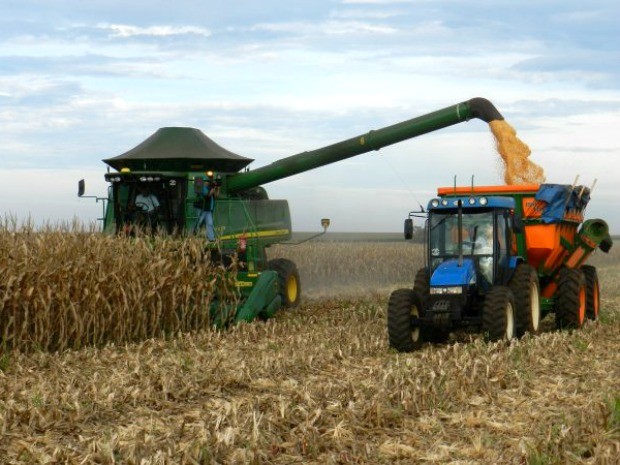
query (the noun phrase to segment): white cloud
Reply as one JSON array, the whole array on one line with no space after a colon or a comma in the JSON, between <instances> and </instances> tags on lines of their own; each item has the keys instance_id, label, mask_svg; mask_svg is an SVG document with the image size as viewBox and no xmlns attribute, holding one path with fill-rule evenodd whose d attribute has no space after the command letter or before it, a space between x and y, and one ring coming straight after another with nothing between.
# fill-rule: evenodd
<instances>
[{"instance_id":1,"label":"white cloud","mask_svg":"<svg viewBox=\"0 0 620 465\"><path fill-rule=\"evenodd\" d=\"M180 35L197 35L207 37L211 35L211 32L206 28L191 26L174 26L164 25L143 27L123 24L101 24L97 26L101 29L111 31L111 36L116 37L125 38L137 36L147 36L164 37Z\"/></svg>"}]
</instances>

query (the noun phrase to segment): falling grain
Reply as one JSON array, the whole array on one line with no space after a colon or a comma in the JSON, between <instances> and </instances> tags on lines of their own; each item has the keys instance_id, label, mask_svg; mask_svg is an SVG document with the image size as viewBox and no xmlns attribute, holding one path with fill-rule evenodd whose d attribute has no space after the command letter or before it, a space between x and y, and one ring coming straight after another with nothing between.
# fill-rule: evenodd
<instances>
[{"instance_id":1,"label":"falling grain","mask_svg":"<svg viewBox=\"0 0 620 465\"><path fill-rule=\"evenodd\" d=\"M514 128L504 120L495 120L488 123L495 138L497 151L500 155L503 161L504 167L504 181L506 185L529 184L539 184L545 181L544 169L529 159L531 152L530 148L518 137Z\"/></svg>"}]
</instances>

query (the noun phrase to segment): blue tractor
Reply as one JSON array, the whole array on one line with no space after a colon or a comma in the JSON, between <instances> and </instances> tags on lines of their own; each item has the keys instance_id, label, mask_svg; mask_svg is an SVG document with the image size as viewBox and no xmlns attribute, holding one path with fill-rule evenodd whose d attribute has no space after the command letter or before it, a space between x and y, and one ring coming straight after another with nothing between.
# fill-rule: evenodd
<instances>
[{"instance_id":1,"label":"blue tractor","mask_svg":"<svg viewBox=\"0 0 620 465\"><path fill-rule=\"evenodd\" d=\"M472 327L482 330L489 340L507 340L524 334L538 332L541 318L550 312L555 312L557 328L580 328L586 318L597 319L599 307L599 286L595 268L583 263L597 247L607 252L611 246L607 225L602 219L583 221L583 211L589 199L589 190L580 186L533 184L516 186L494 186L439 188L438 197L430 201L426 213L426 264L416 273L413 289L398 289L391 294L388 306L388 332L390 346L402 352L416 350L425 342L446 342L451 331L461 327ZM411 237L413 223L411 216L405 222L405 238Z\"/></svg>"}]
</instances>

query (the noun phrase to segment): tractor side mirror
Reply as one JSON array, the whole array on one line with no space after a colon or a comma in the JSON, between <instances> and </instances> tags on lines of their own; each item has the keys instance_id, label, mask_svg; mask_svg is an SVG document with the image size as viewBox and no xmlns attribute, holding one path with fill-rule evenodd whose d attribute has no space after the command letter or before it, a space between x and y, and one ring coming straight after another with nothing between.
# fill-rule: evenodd
<instances>
[{"instance_id":1,"label":"tractor side mirror","mask_svg":"<svg viewBox=\"0 0 620 465\"><path fill-rule=\"evenodd\" d=\"M328 218L324 218L322 219L321 220L321 225L325 232L326 232L328 228L330 225L330 219Z\"/></svg>"},{"instance_id":2,"label":"tractor side mirror","mask_svg":"<svg viewBox=\"0 0 620 465\"><path fill-rule=\"evenodd\" d=\"M84 195L85 191L85 183L84 179L80 179L78 183L78 197L82 197Z\"/></svg>"},{"instance_id":3,"label":"tractor side mirror","mask_svg":"<svg viewBox=\"0 0 620 465\"><path fill-rule=\"evenodd\" d=\"M411 240L413 237L413 230L414 232L413 223L413 219L411 218L407 218L404 222L404 234L405 240Z\"/></svg>"}]
</instances>

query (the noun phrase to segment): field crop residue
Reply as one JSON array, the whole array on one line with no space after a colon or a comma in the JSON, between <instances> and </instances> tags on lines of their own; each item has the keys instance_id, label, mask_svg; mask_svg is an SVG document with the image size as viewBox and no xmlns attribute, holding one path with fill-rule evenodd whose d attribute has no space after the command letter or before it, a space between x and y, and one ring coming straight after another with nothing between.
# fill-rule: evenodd
<instances>
[{"instance_id":1,"label":"field crop residue","mask_svg":"<svg viewBox=\"0 0 620 465\"><path fill-rule=\"evenodd\" d=\"M540 184L545 182L545 177L543 168L529 159L531 152L529 146L519 139L514 128L504 120L494 120L489 123L490 128L494 136L496 143L496 148L502 159L504 166L504 181L506 185L529 184Z\"/></svg>"},{"instance_id":2,"label":"field crop residue","mask_svg":"<svg viewBox=\"0 0 620 465\"><path fill-rule=\"evenodd\" d=\"M2 349L0 357L0 463L23 464L63 463L138 464L209 464L214 463L303 464L615 464L620 456L620 267L617 254L593 257L601 278L602 306L600 319L577 331L555 331L552 317L545 318L543 334L506 343L486 343L480 335L461 331L452 335L449 344L427 345L413 354L399 354L387 349L386 302L392 288L410 286L416 269L423 264L422 246L405 243L325 243L270 249L270 258L283 255L297 262L306 294L299 308L278 312L273 319L235 326L227 331L186 328L169 335L144 334L149 339L56 351ZM112 252L96 261L99 271L88 266L89 256L62 275L54 274L51 264L26 287L25 270L6 267L8 249L2 248L2 272L19 278L21 295L8 295L4 286L0 298L17 303L23 295L22 312L42 312L47 307L26 304L31 287L47 289L50 279L66 278L76 272L91 297L99 280L81 278L86 268L102 278L117 269ZM200 276L183 275L180 293L200 289ZM115 247L106 237L85 235L80 241ZM128 268L132 253L122 245L113 250L124 255L123 267ZM34 235L29 240L58 243L68 239ZM82 251L77 241L67 243L66 254ZM128 274L116 284L127 291L132 285ZM48 304L56 297L46 291L37 295ZM161 274L162 266L154 262L154 273ZM106 312L105 302L98 300L98 308ZM16 254L10 260L26 263ZM171 300L163 305L170 312ZM71 299L58 302L68 306Z\"/></svg>"}]
</instances>

